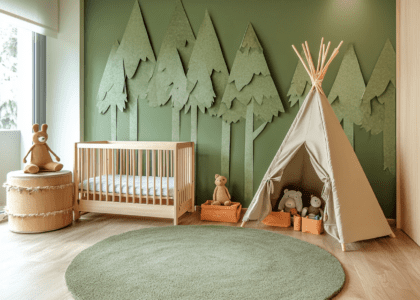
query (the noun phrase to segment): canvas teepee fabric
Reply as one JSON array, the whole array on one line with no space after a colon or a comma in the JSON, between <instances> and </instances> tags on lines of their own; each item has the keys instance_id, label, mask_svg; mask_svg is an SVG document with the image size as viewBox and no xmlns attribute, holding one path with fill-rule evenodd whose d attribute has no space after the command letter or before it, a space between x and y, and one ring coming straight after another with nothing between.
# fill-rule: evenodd
<instances>
[{"instance_id":1,"label":"canvas teepee fabric","mask_svg":"<svg viewBox=\"0 0 420 300\"><path fill-rule=\"evenodd\" d=\"M324 228L327 233L334 237L342 244L384 236L393 234L373 191L355 153L321 87L321 83L329 64L338 52L338 46L334 51L328 63L324 66L326 52L321 41L320 62L315 69L309 54L309 49L306 44L306 54L309 67L305 67L311 77L313 87L306 98L263 179L260 186L243 218L243 223L252 220L262 220L270 214L284 187L288 185L297 185L310 192L321 196L325 202Z\"/></svg>"}]
</instances>

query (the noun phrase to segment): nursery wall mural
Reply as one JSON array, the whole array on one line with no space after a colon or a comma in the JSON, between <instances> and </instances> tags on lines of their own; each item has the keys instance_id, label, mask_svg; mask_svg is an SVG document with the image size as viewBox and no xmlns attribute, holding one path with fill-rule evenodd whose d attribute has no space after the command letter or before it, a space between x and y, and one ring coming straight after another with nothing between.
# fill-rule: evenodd
<instances>
[{"instance_id":1,"label":"nursery wall mural","mask_svg":"<svg viewBox=\"0 0 420 300\"><path fill-rule=\"evenodd\" d=\"M360 108L362 96L365 91L365 85L356 54L353 45L350 45L345 53L339 69L338 73L331 90L328 99L332 106L337 117L342 124L347 137L354 148L354 125L352 124L360 125L362 120L362 112Z\"/></svg>"},{"instance_id":2,"label":"nursery wall mural","mask_svg":"<svg viewBox=\"0 0 420 300\"><path fill-rule=\"evenodd\" d=\"M186 14L180 0L177 0L175 10L173 14L168 28L160 49L157 62L148 92L149 104L154 107L164 105L171 99L172 111L172 141L180 141L180 112L184 107L188 99L189 94L188 81L184 71L188 68L190 59L195 43L195 37L190 25Z\"/></svg>"},{"instance_id":3,"label":"nursery wall mural","mask_svg":"<svg viewBox=\"0 0 420 300\"><path fill-rule=\"evenodd\" d=\"M189 87L192 89L189 95L188 100L185 106L185 113L191 112L191 141L197 144L198 108L204 114L207 110L213 117L217 114L216 110L220 104L229 74L213 24L207 10L206 10L203 22L201 24L190 60L187 76ZM228 161L226 164L229 165Z\"/></svg>"},{"instance_id":4,"label":"nursery wall mural","mask_svg":"<svg viewBox=\"0 0 420 300\"><path fill-rule=\"evenodd\" d=\"M114 44L109 55L98 91L97 98L97 106L101 114L105 114L110 108L111 120L111 140L117 140L117 107L122 112L126 108L127 96L127 89L123 64L123 60L117 53L119 45L118 41L114 43Z\"/></svg>"},{"instance_id":5,"label":"nursery wall mural","mask_svg":"<svg viewBox=\"0 0 420 300\"><path fill-rule=\"evenodd\" d=\"M311 80L302 63L298 62L298 63L289 88L287 95L289 98L290 106L293 107L297 103L299 103L299 108L303 103L312 86ZM303 49L300 54L303 58L304 56Z\"/></svg>"},{"instance_id":6,"label":"nursery wall mural","mask_svg":"<svg viewBox=\"0 0 420 300\"><path fill-rule=\"evenodd\" d=\"M87 68L85 74L87 93L85 107L90 108L92 101L103 116L97 117L85 108L85 140L105 140L110 138L104 132L110 133L111 140L188 140L196 143L197 177L197 205L205 202L212 192L215 173L226 176L233 201L240 201L246 208L254 196L254 190L275 153L269 149L278 149L296 114L312 86L309 76L289 45L310 38L309 42L319 42L319 32L328 32L333 37L325 36L334 42L345 39L347 50L336 57L341 63L333 66L324 81L324 87L330 103L361 163L380 202L387 216L391 217L395 210L391 199L395 199L395 150L396 130L395 107L396 56L392 45L395 41L395 21L382 14L377 22L370 22L374 36L365 34L361 24L355 21L345 29L352 34L345 37L339 29L342 24L337 11L327 11L331 16L326 24L319 24L323 28L289 27L270 15L275 12L285 18L303 19L314 18L314 13L327 13L317 1L302 9L302 16L293 12L300 6L294 2L262 2L258 4L251 1L232 2L228 5L218 2L169 0L159 3L148 0L119 2L119 6L94 0L86 3L85 55ZM362 4L366 14L381 13L395 14L395 5L374 0ZM363 165L363 157L367 155L367 147L377 149L377 144L384 153L380 163L384 173L378 174L378 166L372 164L373 158ZM389 180L390 184L386 193L377 176ZM97 53L107 52L107 59L97 63ZM335 5L334 1L326 0L323 5ZM370 78L366 85L363 75ZM360 14L360 22L367 16ZM312 57L317 57L319 53L312 53ZM238 7L244 8L239 15ZM95 83L91 78L101 79ZM381 158L376 155L374 163ZM103 39L112 36L113 40Z\"/></svg>"},{"instance_id":7,"label":"nursery wall mural","mask_svg":"<svg viewBox=\"0 0 420 300\"><path fill-rule=\"evenodd\" d=\"M278 116L278 112L285 112L275 85L270 75L270 72L264 56L262 47L250 22L236 56L231 71L222 101L225 105L221 109L230 109L234 101L236 102L233 108L237 117L236 122L240 117L246 120L245 131L245 155L244 159L245 167L245 199L251 200L253 196L253 175L254 141L264 129L268 123L272 121L273 116ZM255 131L254 129L254 115L263 122ZM219 113L223 117L224 111Z\"/></svg>"},{"instance_id":8,"label":"nursery wall mural","mask_svg":"<svg viewBox=\"0 0 420 300\"><path fill-rule=\"evenodd\" d=\"M155 57L149 39L138 2L135 1L133 9L127 25L120 45L117 51L117 55L123 59L127 81L128 93L128 100L130 124L130 130L129 134L130 140L137 140L138 124L138 101L146 100L146 95L148 84L152 76L155 63Z\"/></svg>"},{"instance_id":9,"label":"nursery wall mural","mask_svg":"<svg viewBox=\"0 0 420 300\"><path fill-rule=\"evenodd\" d=\"M388 169L394 175L396 171L396 54L389 39L388 38L376 64L363 96L362 108L364 113L362 123L363 128L375 135L383 131L383 137L384 169Z\"/></svg>"}]
</instances>

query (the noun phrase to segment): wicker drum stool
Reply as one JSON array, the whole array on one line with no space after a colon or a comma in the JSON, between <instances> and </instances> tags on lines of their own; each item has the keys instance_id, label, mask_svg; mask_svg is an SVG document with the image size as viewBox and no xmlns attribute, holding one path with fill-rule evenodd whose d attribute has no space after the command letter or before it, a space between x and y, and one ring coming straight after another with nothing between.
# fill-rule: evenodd
<instances>
[{"instance_id":1,"label":"wicker drum stool","mask_svg":"<svg viewBox=\"0 0 420 300\"><path fill-rule=\"evenodd\" d=\"M28 174L21 171L14 171L7 174L7 181L4 185L7 190L7 208L9 229L14 232L25 233L36 233L54 230L62 228L72 223L73 197L73 191L72 174L70 171L48 172L44 172L36 174Z\"/></svg>"}]
</instances>

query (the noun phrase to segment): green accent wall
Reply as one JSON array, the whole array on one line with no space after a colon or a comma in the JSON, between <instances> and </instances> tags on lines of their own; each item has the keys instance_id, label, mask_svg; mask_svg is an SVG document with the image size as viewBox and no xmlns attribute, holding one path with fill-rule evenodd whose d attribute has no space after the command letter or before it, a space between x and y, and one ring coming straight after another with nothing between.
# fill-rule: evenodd
<instances>
[{"instance_id":1,"label":"green accent wall","mask_svg":"<svg viewBox=\"0 0 420 300\"><path fill-rule=\"evenodd\" d=\"M330 67L323 84L324 91L328 96L348 43L354 44L364 78L367 84L387 37L391 40L395 50L396 34L396 0L182 0L183 4L196 36L207 8L213 22L230 72L248 22L252 23L261 44L274 81L287 111L274 119L254 142L254 192L258 189L260 182L279 147L298 111L298 105L290 109L287 94L298 60L290 45L300 46L305 40L309 43L313 56L317 56L321 36L331 42L334 47L344 40L340 53ZM84 132L86 141L111 140L110 114L101 115L96 107L96 96L109 53L115 40L121 40L135 0L87 0L85 4L85 77ZM395 218L396 202L396 177L383 169L382 134L372 136L355 124L355 150L358 157L387 218ZM221 120L200 112L198 116L198 142L196 204L199 205L212 198L214 187L214 175L220 171ZM139 136L141 141L171 141L171 109L169 104L163 107L153 108L144 103L139 103ZM154 51L157 55L175 5L175 0L141 0L140 5ZM241 202L247 208L251 201L244 201L244 147L245 121L232 125L230 190L233 200ZM118 140L129 140L129 114L118 111L117 119L118 129ZM181 125L181 141L190 141L190 114L185 115L182 110Z\"/></svg>"}]
</instances>

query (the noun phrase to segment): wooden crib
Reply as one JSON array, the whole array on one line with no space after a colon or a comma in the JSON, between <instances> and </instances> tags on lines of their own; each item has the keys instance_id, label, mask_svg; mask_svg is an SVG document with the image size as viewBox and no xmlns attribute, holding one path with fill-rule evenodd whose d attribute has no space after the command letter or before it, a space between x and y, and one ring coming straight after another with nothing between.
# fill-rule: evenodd
<instances>
[{"instance_id":1,"label":"wooden crib","mask_svg":"<svg viewBox=\"0 0 420 300\"><path fill-rule=\"evenodd\" d=\"M75 184L74 215L76 221L80 216L80 212L90 212L168 218L174 219L174 225L178 225L178 219L186 212L194 212L195 187L194 142L136 142L102 141L100 142L84 142L75 144L75 154L74 177Z\"/></svg>"}]
</instances>

